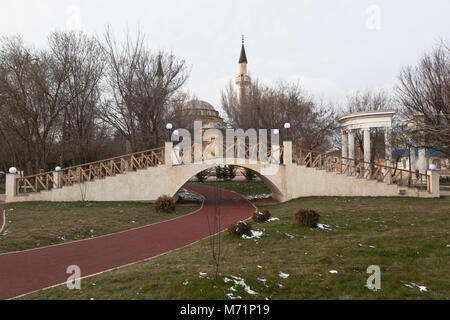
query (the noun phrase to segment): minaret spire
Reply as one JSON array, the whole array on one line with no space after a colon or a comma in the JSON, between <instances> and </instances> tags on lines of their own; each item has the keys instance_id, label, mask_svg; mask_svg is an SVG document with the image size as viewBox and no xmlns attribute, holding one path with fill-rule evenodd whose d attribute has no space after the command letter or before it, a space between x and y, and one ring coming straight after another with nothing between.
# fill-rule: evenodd
<instances>
[{"instance_id":1,"label":"minaret spire","mask_svg":"<svg viewBox=\"0 0 450 320\"><path fill-rule=\"evenodd\" d=\"M236 79L236 85L238 86L239 90L239 103L242 104L245 95L246 89L250 84L250 78L247 74L247 65L248 63L245 50L244 41L244 35L242 35L242 42L240 55L239 60L239 75Z\"/></svg>"}]
</instances>

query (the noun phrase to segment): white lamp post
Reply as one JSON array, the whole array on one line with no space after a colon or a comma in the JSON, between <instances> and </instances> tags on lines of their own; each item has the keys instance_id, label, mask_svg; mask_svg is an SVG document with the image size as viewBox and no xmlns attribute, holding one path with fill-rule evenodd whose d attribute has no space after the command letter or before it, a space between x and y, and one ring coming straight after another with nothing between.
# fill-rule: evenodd
<instances>
[{"instance_id":1,"label":"white lamp post","mask_svg":"<svg viewBox=\"0 0 450 320\"><path fill-rule=\"evenodd\" d=\"M59 171L58 172L62 170L63 169L59 166L58 165L55 169L55 171Z\"/></svg>"},{"instance_id":2,"label":"white lamp post","mask_svg":"<svg viewBox=\"0 0 450 320\"><path fill-rule=\"evenodd\" d=\"M171 134L171 131L173 127L174 126L170 123L168 123L166 124L166 128L168 131L168 139L169 143L171 140L171 136L170 138Z\"/></svg>"},{"instance_id":3,"label":"white lamp post","mask_svg":"<svg viewBox=\"0 0 450 320\"><path fill-rule=\"evenodd\" d=\"M16 174L17 173L17 169L15 167L11 167L10 169L9 167L9 173L12 174Z\"/></svg>"},{"instance_id":4,"label":"white lamp post","mask_svg":"<svg viewBox=\"0 0 450 320\"><path fill-rule=\"evenodd\" d=\"M286 140L290 141L288 140L290 140L289 137L289 130L291 126L289 122L287 122L284 124L284 128L286 129Z\"/></svg>"}]
</instances>

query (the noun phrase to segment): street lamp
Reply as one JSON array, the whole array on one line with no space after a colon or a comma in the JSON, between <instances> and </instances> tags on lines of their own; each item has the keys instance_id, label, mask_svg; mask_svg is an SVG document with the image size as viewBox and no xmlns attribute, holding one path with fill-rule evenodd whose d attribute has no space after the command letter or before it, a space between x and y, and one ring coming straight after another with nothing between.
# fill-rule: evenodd
<instances>
[{"instance_id":1,"label":"street lamp","mask_svg":"<svg viewBox=\"0 0 450 320\"><path fill-rule=\"evenodd\" d=\"M279 129L273 129L273 133L274 135L278 135L279 133Z\"/></svg>"},{"instance_id":2,"label":"street lamp","mask_svg":"<svg viewBox=\"0 0 450 320\"><path fill-rule=\"evenodd\" d=\"M166 128L168 131L168 140L170 143L171 139L171 131L173 127L174 126L170 123L167 123Z\"/></svg>"},{"instance_id":3,"label":"street lamp","mask_svg":"<svg viewBox=\"0 0 450 320\"><path fill-rule=\"evenodd\" d=\"M291 126L289 122L286 122L284 125L285 130L286 128L286 139L287 141L291 140L289 138L289 130Z\"/></svg>"},{"instance_id":4,"label":"street lamp","mask_svg":"<svg viewBox=\"0 0 450 320\"><path fill-rule=\"evenodd\" d=\"M63 169L59 166L58 165L55 169L55 171L59 172L60 171Z\"/></svg>"},{"instance_id":5,"label":"street lamp","mask_svg":"<svg viewBox=\"0 0 450 320\"><path fill-rule=\"evenodd\" d=\"M11 167L10 169L9 167L9 173L12 174L16 174L17 173L17 169L15 167Z\"/></svg>"}]
</instances>

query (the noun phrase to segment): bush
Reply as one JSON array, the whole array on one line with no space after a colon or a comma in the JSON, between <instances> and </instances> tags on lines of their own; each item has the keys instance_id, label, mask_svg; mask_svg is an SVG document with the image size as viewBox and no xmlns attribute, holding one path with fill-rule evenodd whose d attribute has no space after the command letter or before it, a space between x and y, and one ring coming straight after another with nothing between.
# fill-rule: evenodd
<instances>
[{"instance_id":1,"label":"bush","mask_svg":"<svg viewBox=\"0 0 450 320\"><path fill-rule=\"evenodd\" d=\"M320 216L316 211L309 209L300 209L294 216L295 221L301 226L309 227L312 228L316 228L318 224Z\"/></svg>"},{"instance_id":2,"label":"bush","mask_svg":"<svg viewBox=\"0 0 450 320\"><path fill-rule=\"evenodd\" d=\"M155 203L155 209L160 212L165 212L169 213L170 212L174 212L176 207L172 197L171 197L167 195L159 196Z\"/></svg>"},{"instance_id":3,"label":"bush","mask_svg":"<svg viewBox=\"0 0 450 320\"><path fill-rule=\"evenodd\" d=\"M227 181L229 181L233 180L236 176L236 167L232 165L228 165L230 166L225 166L224 171L224 179Z\"/></svg>"},{"instance_id":4,"label":"bush","mask_svg":"<svg viewBox=\"0 0 450 320\"><path fill-rule=\"evenodd\" d=\"M256 175L252 170L245 168L244 174L246 181L251 182L255 180Z\"/></svg>"},{"instance_id":5,"label":"bush","mask_svg":"<svg viewBox=\"0 0 450 320\"><path fill-rule=\"evenodd\" d=\"M266 209L262 209L254 212L252 218L255 222L264 222L270 219L271 217L271 216L270 212Z\"/></svg>"},{"instance_id":6,"label":"bush","mask_svg":"<svg viewBox=\"0 0 450 320\"><path fill-rule=\"evenodd\" d=\"M246 222L242 221L239 221L232 224L228 227L228 232L233 235L234 235L243 236L241 235L251 236L251 229L252 231L251 225Z\"/></svg>"},{"instance_id":7,"label":"bush","mask_svg":"<svg viewBox=\"0 0 450 320\"><path fill-rule=\"evenodd\" d=\"M221 180L225 179L226 176L225 167L217 166L216 168L215 166L215 171L217 180Z\"/></svg>"},{"instance_id":8,"label":"bush","mask_svg":"<svg viewBox=\"0 0 450 320\"><path fill-rule=\"evenodd\" d=\"M207 171L206 170L201 172L200 172L196 174L196 177L199 182L205 182L207 180L208 176L209 175Z\"/></svg>"}]
</instances>

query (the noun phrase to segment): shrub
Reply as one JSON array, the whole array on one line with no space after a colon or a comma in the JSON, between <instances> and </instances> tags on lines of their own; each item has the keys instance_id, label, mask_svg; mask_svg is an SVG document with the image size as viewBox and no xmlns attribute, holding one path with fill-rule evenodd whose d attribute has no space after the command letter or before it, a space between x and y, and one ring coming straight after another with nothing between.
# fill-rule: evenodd
<instances>
[{"instance_id":1,"label":"shrub","mask_svg":"<svg viewBox=\"0 0 450 320\"><path fill-rule=\"evenodd\" d=\"M242 235L251 236L251 229L252 231L251 225L246 222L242 221L237 221L229 226L228 228L228 232L233 235L237 235L242 236Z\"/></svg>"},{"instance_id":2,"label":"shrub","mask_svg":"<svg viewBox=\"0 0 450 320\"><path fill-rule=\"evenodd\" d=\"M254 212L252 218L255 222L264 222L270 219L271 215L269 211L266 209L261 209Z\"/></svg>"},{"instance_id":3,"label":"shrub","mask_svg":"<svg viewBox=\"0 0 450 320\"><path fill-rule=\"evenodd\" d=\"M256 174L251 170L246 168L244 172L245 179L249 182L255 181L254 180L256 176Z\"/></svg>"},{"instance_id":4,"label":"shrub","mask_svg":"<svg viewBox=\"0 0 450 320\"><path fill-rule=\"evenodd\" d=\"M208 176L209 175L207 171L206 170L201 172L200 172L196 174L196 177L199 182L205 182L207 180Z\"/></svg>"},{"instance_id":5,"label":"shrub","mask_svg":"<svg viewBox=\"0 0 450 320\"><path fill-rule=\"evenodd\" d=\"M217 180L221 180L225 179L226 176L225 167L217 166L216 168L215 166L215 171Z\"/></svg>"},{"instance_id":6,"label":"shrub","mask_svg":"<svg viewBox=\"0 0 450 320\"><path fill-rule=\"evenodd\" d=\"M172 197L171 197L167 195L163 195L159 197L158 198L155 203L155 208L157 211L164 212L174 212L176 207Z\"/></svg>"},{"instance_id":7,"label":"shrub","mask_svg":"<svg viewBox=\"0 0 450 320\"><path fill-rule=\"evenodd\" d=\"M309 209L300 209L294 216L295 221L301 226L309 227L312 228L316 228L318 224L320 216L316 211Z\"/></svg>"},{"instance_id":8,"label":"shrub","mask_svg":"<svg viewBox=\"0 0 450 320\"><path fill-rule=\"evenodd\" d=\"M236 167L232 165L228 165L230 166L225 166L224 171L224 179L227 181L229 181L233 180L236 176Z\"/></svg>"}]
</instances>

